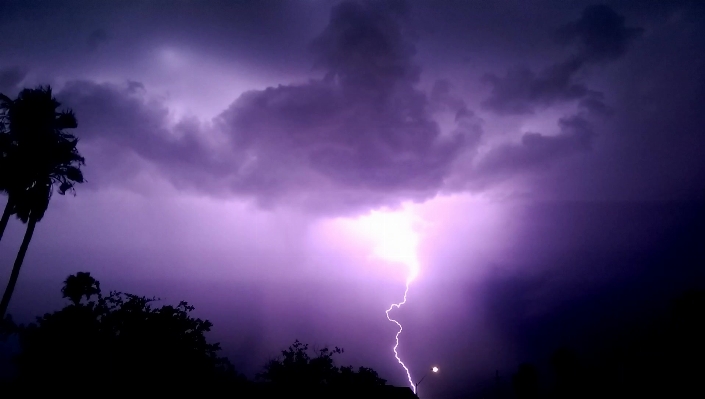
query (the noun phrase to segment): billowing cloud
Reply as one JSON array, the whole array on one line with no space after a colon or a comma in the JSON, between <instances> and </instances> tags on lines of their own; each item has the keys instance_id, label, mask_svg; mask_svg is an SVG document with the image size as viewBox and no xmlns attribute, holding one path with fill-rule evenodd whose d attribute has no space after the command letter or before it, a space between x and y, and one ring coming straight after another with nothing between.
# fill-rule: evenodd
<instances>
[{"instance_id":1,"label":"billowing cloud","mask_svg":"<svg viewBox=\"0 0 705 399\"><path fill-rule=\"evenodd\" d=\"M588 89L583 84L574 82L574 74L583 67L583 62L578 59L572 59L550 66L537 74L526 67L518 67L510 70L502 77L490 73L484 76L483 80L492 86L492 91L490 97L482 103L485 108L500 114L525 114L532 113L537 106L546 107L559 102L575 100L583 97L588 93Z\"/></svg>"},{"instance_id":2,"label":"billowing cloud","mask_svg":"<svg viewBox=\"0 0 705 399\"><path fill-rule=\"evenodd\" d=\"M442 191L486 187L498 181L589 149L594 133L585 115L608 113L600 94L570 80L582 63L574 60L556 65L539 77L526 70L516 72L509 81L496 80L495 90L502 90L507 101L518 96L535 104L578 98L588 113L559 120L559 134L525 133L520 143L501 144L478 153L484 133L481 120L455 92L449 80L437 80L428 95L419 88L420 68L415 61L415 46L405 29L406 9L393 2L345 2L333 8L329 24L310 46L318 69L323 70L323 77L304 82L245 92L213 120L206 124L190 118L175 122L163 100L148 95L143 84L129 80L126 85L73 81L65 85L59 97L77 110L81 136L95 153L93 167L99 171L91 181L99 187L105 182L123 184L151 167L176 186L217 195L233 195L252 199L265 208L284 204L323 213L343 213L384 206L394 206L405 200L423 201ZM445 112L451 120L442 129L436 119ZM516 111L526 105L515 98Z\"/></svg>"},{"instance_id":3,"label":"billowing cloud","mask_svg":"<svg viewBox=\"0 0 705 399\"><path fill-rule=\"evenodd\" d=\"M545 166L558 159L580 152L586 151L590 149L595 134L591 125L584 117L577 115L571 117L561 118L558 123L560 132L551 136L533 132L525 133L522 137L520 143L505 144L494 148L480 160L475 172L483 176L492 176L498 174L511 174Z\"/></svg>"},{"instance_id":4,"label":"billowing cloud","mask_svg":"<svg viewBox=\"0 0 705 399\"><path fill-rule=\"evenodd\" d=\"M532 114L536 108L545 108L558 103L582 99L581 104L593 111L604 114L608 108L601 100L601 93L588 89L585 84L578 81L577 75L592 63L614 61L625 53L629 43L644 31L640 28L625 27L625 18L606 5L586 6L580 19L573 23L565 25L558 30L557 37L560 43L571 46L574 52L565 60L551 65L536 73L527 67L514 67L502 77L490 72L481 79L492 86L491 95L482 103L483 107L498 114Z\"/></svg>"},{"instance_id":5,"label":"billowing cloud","mask_svg":"<svg viewBox=\"0 0 705 399\"><path fill-rule=\"evenodd\" d=\"M414 61L414 45L403 32L404 9L387 3L349 3L333 7L329 25L312 44L316 65L324 71L324 77L301 84L283 85L244 93L213 121L213 126L206 133L199 124L179 123L176 132L169 130L167 109L157 101L147 99L141 87L134 83L127 88L87 82L74 82L67 85L60 95L83 116L79 122L87 140L97 133L96 140L104 140L158 164L170 177L182 179L190 172L192 185L210 190L215 188L254 198L264 206L285 202L326 211L395 204L406 199L424 199L434 195L441 188L454 160L471 142L476 143L477 131L469 132L464 123L473 114L466 108L456 110L457 129L444 135L435 120L426 94L417 88L420 68ZM204 137L209 134L222 136L227 143L217 148L207 148Z\"/></svg>"},{"instance_id":6,"label":"billowing cloud","mask_svg":"<svg viewBox=\"0 0 705 399\"><path fill-rule=\"evenodd\" d=\"M625 17L619 14L608 5L594 5L585 8L579 20L560 28L557 35L559 42L577 46L577 57L587 62L597 62L613 60L619 58L626 52L628 44L643 33L643 28L626 27L625 22Z\"/></svg>"},{"instance_id":7,"label":"billowing cloud","mask_svg":"<svg viewBox=\"0 0 705 399\"><path fill-rule=\"evenodd\" d=\"M205 177L222 175L222 165L218 164L215 153L204 142L200 124L196 121L185 119L174 125L169 122L169 110L160 100L149 98L139 82L129 82L124 86L106 83L100 84L88 81L73 81L66 84L58 96L64 104L76 110L79 124L77 134L85 144L98 150L89 162L87 177L93 187L101 187L111 184L124 185L146 165L135 162L135 156L156 166L176 185L192 185L198 182L205 187L210 180Z\"/></svg>"},{"instance_id":8,"label":"billowing cloud","mask_svg":"<svg viewBox=\"0 0 705 399\"><path fill-rule=\"evenodd\" d=\"M464 136L458 133L443 137L429 110L429 103L425 94L417 88L420 69L413 60L414 44L402 33L402 10L390 7L384 3L351 3L337 5L332 11L330 23L312 45L318 66L325 71L325 78L300 85L281 86L246 93L218 118L221 127L232 138L234 149L250 160L238 172L233 185L238 191L266 192L268 199L298 193L315 196L317 191L326 193L327 200L378 205L389 196L420 199L434 194L443 185L443 180L458 153L464 149Z\"/></svg>"}]
</instances>

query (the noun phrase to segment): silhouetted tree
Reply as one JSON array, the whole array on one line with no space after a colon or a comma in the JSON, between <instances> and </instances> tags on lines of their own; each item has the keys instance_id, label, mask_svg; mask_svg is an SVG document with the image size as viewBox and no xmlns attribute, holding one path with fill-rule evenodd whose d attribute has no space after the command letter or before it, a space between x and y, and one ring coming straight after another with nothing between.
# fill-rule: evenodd
<instances>
[{"instance_id":1,"label":"silhouetted tree","mask_svg":"<svg viewBox=\"0 0 705 399\"><path fill-rule=\"evenodd\" d=\"M87 272L78 272L77 274L68 276L64 282L64 286L61 290L63 297L72 301L77 306L85 295L87 301L93 296L100 294L100 283Z\"/></svg>"},{"instance_id":2,"label":"silhouetted tree","mask_svg":"<svg viewBox=\"0 0 705 399\"><path fill-rule=\"evenodd\" d=\"M663 341L667 354L663 364L667 366L667 372L672 395L679 397L703 397L705 390L702 382L705 368L705 290L693 290L685 293L679 297L672 303L669 321L670 327Z\"/></svg>"},{"instance_id":3,"label":"silhouetted tree","mask_svg":"<svg viewBox=\"0 0 705 399\"><path fill-rule=\"evenodd\" d=\"M352 366L344 367L336 367L333 356L343 353L343 349L336 347L332 349L325 347L319 350L309 351L309 346L297 340L283 352L281 358L270 360L264 367L264 371L257 376L261 380L284 387L304 389L314 389L318 387L337 388L345 388L357 390L386 386L386 381L378 376L377 372L370 368L360 367L355 371Z\"/></svg>"},{"instance_id":4,"label":"silhouetted tree","mask_svg":"<svg viewBox=\"0 0 705 399\"><path fill-rule=\"evenodd\" d=\"M326 347L318 351L314 351L313 356L309 353L308 345L297 340L287 349L282 351L282 358L270 360L265 366L263 372L259 374L259 378L265 381L277 384L290 386L295 385L302 385L306 386L332 383L339 371L334 364L333 357L334 355L343 353L343 349L336 347L333 350Z\"/></svg>"},{"instance_id":5,"label":"silhouetted tree","mask_svg":"<svg viewBox=\"0 0 705 399\"><path fill-rule=\"evenodd\" d=\"M513 377L513 387L517 398L522 399L530 399L539 398L538 372L534 366L527 363L519 365L519 370Z\"/></svg>"},{"instance_id":6,"label":"silhouetted tree","mask_svg":"<svg viewBox=\"0 0 705 399\"><path fill-rule=\"evenodd\" d=\"M343 386L362 387L374 387L386 385L386 380L379 377L378 373L373 369L365 367L359 367L357 371L354 370L352 366L345 366L340 367L339 384Z\"/></svg>"},{"instance_id":7,"label":"silhouetted tree","mask_svg":"<svg viewBox=\"0 0 705 399\"><path fill-rule=\"evenodd\" d=\"M705 296L705 290L695 289L682 293L672 301L669 307L656 311L652 318L616 331L616 336L601 342L602 346L591 346L591 354L581 359L571 350L565 348L557 349L550 358L555 374L555 385L552 389L553 397L557 399L567 398L576 399L592 397L617 398L638 397L705 398L705 386L702 381L705 374ZM537 398L540 391L537 369L526 362L513 377L513 387L517 398Z\"/></svg>"},{"instance_id":8,"label":"silhouetted tree","mask_svg":"<svg viewBox=\"0 0 705 399\"><path fill-rule=\"evenodd\" d=\"M0 320L4 317L17 281L19 273L36 225L43 217L47 209L55 184L60 195L74 190L75 184L85 182L80 167L85 162L76 147L78 139L63 130L77 128L77 121L72 111L58 111L60 103L53 97L51 87L40 87L33 89L25 89L13 100L0 94L0 115L2 158L0 165L0 189L8 194L8 200L0 222L0 239L11 214L15 214L22 222L27 224L27 229L12 269L10 278L0 304Z\"/></svg>"},{"instance_id":9,"label":"silhouetted tree","mask_svg":"<svg viewBox=\"0 0 705 399\"><path fill-rule=\"evenodd\" d=\"M46 383L82 380L82 384L110 386L114 389L140 386L171 390L214 382L233 374L232 367L226 359L218 357L219 345L208 343L205 336L212 326L209 321L191 317L190 312L195 308L182 301L176 306L152 307L155 299L112 291L107 297L101 294L99 282L86 273L79 273L66 279L62 293L73 302L61 310L39 317L36 323L19 329L21 351L16 359L20 382Z\"/></svg>"},{"instance_id":10,"label":"silhouetted tree","mask_svg":"<svg viewBox=\"0 0 705 399\"><path fill-rule=\"evenodd\" d=\"M556 379L555 394L556 398L567 398L576 399L586 397L587 388L585 382L585 371L579 362L577 355L572 351L567 348L560 348L554 352L551 358L551 363L553 367Z\"/></svg>"},{"instance_id":11,"label":"silhouetted tree","mask_svg":"<svg viewBox=\"0 0 705 399\"><path fill-rule=\"evenodd\" d=\"M9 99L0 93L0 192L7 194L12 190L12 179L13 175L10 155L12 154L15 144L9 131L9 123L7 113L7 104ZM2 215L0 218L0 240L1 240L11 215L15 213L14 206L14 198L10 198L8 194L8 199Z\"/></svg>"}]
</instances>

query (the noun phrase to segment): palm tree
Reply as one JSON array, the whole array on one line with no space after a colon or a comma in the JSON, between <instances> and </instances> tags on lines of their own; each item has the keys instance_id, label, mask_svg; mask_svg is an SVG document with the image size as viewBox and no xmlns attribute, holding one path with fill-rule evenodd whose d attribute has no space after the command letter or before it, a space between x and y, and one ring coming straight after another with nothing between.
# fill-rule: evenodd
<instances>
[{"instance_id":1,"label":"palm tree","mask_svg":"<svg viewBox=\"0 0 705 399\"><path fill-rule=\"evenodd\" d=\"M8 98L4 95L0 94L0 123L0 192L7 193L10 184L9 180L11 175L12 169L9 165L8 158L10 154L13 143L10 135L8 131L9 127L9 123L7 123L6 106ZM0 221L0 240L1 240L10 217L14 212L14 200L8 200Z\"/></svg>"},{"instance_id":2,"label":"palm tree","mask_svg":"<svg viewBox=\"0 0 705 399\"><path fill-rule=\"evenodd\" d=\"M58 186L57 192L62 195L69 191L74 191L74 184L84 182L80 166L84 164L84 159L76 148L78 140L72 135L62 130L78 127L75 115L70 111L56 111L60 104L52 95L51 87L40 87L33 89L24 89L14 101L4 96L0 96L0 107L3 126L3 140L0 140L0 145L4 145L0 176L0 188L8 194L8 202L3 215L3 219L15 213L22 222L27 224L27 229L14 264L8 284L0 303L0 321L4 317L18 277L20 269L37 223L41 220L48 207L54 186ZM0 235L8 222L0 219Z\"/></svg>"},{"instance_id":3,"label":"palm tree","mask_svg":"<svg viewBox=\"0 0 705 399\"><path fill-rule=\"evenodd\" d=\"M92 277L89 272L79 272L75 275L69 275L64 282L64 286L61 290L62 296L72 301L77 307L84 295L88 301L92 295L97 295L100 299L101 290L99 281Z\"/></svg>"}]
</instances>

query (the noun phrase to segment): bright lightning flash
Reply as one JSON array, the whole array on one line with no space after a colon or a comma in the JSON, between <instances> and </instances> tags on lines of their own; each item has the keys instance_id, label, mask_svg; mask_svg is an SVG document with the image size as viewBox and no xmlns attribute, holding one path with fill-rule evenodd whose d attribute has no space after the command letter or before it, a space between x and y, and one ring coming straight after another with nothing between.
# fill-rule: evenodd
<instances>
[{"instance_id":1,"label":"bright lightning flash","mask_svg":"<svg viewBox=\"0 0 705 399\"><path fill-rule=\"evenodd\" d=\"M415 385L411 377L410 372L408 368L400 358L397 350L399 345L399 335L402 333L403 329L402 325L396 320L390 317L389 313L392 309L401 307L407 300L407 295L409 288L409 286L412 280L412 275L406 280L406 284L403 299L401 302L391 304L389 308L386 311L386 316L389 321L394 323L398 326L398 330L395 336L395 344L393 350L395 357L398 362L404 369L406 373L409 382L415 394Z\"/></svg>"},{"instance_id":2,"label":"bright lightning flash","mask_svg":"<svg viewBox=\"0 0 705 399\"><path fill-rule=\"evenodd\" d=\"M398 330L395 336L395 344L393 348L394 355L397 361L404 369L411 388L415 391L415 385L412 379L410 371L401 359L398 352L399 337L403 330L402 325L396 320L390 317L389 313L394 309L399 308L406 303L410 284L417 277L419 270L419 263L417 255L417 248L419 239L413 225L415 221L408 210L403 210L392 213L380 212L373 212L369 215L360 219L358 227L362 229L364 234L373 241L374 249L374 255L379 258L388 261L402 264L408 268L408 274L406 279L403 300L397 303L393 303L386 311L387 319L398 326Z\"/></svg>"}]
</instances>

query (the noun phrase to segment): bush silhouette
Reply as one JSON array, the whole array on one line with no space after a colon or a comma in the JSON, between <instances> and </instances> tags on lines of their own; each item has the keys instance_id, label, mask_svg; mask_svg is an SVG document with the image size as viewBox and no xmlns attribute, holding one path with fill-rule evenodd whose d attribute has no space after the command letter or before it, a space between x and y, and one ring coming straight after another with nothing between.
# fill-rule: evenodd
<instances>
[{"instance_id":1,"label":"bush silhouette","mask_svg":"<svg viewBox=\"0 0 705 399\"><path fill-rule=\"evenodd\" d=\"M304 387L308 388L322 386L330 387L369 388L384 386L386 381L378 376L377 372L370 368L360 367L356 372L352 366L342 367L336 366L333 357L344 352L342 348L335 347L331 349L327 347L317 350L309 351L309 345L296 340L288 349L284 350L278 359L273 359L266 363L263 372L258 375L259 379L276 385L294 387Z\"/></svg>"},{"instance_id":2,"label":"bush silhouette","mask_svg":"<svg viewBox=\"0 0 705 399\"><path fill-rule=\"evenodd\" d=\"M133 386L165 388L171 386L185 387L215 381L232 374L232 368L226 359L218 357L219 345L208 343L204 334L213 326L209 321L191 317L190 313L194 308L186 302L158 307L152 305L158 299L111 291L106 297L101 294L99 282L85 272L67 277L62 293L73 302L61 310L38 317L36 323L18 329L22 351L16 358L20 382L80 381L103 386Z\"/></svg>"}]
</instances>

